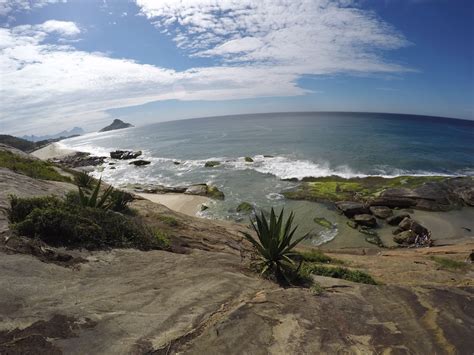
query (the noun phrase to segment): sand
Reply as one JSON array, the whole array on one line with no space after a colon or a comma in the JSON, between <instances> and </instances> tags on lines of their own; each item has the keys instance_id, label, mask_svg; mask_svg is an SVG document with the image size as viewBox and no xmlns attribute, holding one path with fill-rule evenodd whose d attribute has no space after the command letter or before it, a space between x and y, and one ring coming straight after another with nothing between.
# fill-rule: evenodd
<instances>
[{"instance_id":1,"label":"sand","mask_svg":"<svg viewBox=\"0 0 474 355\"><path fill-rule=\"evenodd\" d=\"M195 216L201 209L201 205L212 201L208 198L203 196L188 195L177 193L160 194L142 193L138 193L136 194L151 201L165 206L172 210L191 216Z\"/></svg>"},{"instance_id":2,"label":"sand","mask_svg":"<svg viewBox=\"0 0 474 355\"><path fill-rule=\"evenodd\" d=\"M31 155L32 155L42 160L46 160L50 159L63 157L73 153L75 152L74 150L62 148L59 144L55 143L52 143L31 153Z\"/></svg>"}]
</instances>

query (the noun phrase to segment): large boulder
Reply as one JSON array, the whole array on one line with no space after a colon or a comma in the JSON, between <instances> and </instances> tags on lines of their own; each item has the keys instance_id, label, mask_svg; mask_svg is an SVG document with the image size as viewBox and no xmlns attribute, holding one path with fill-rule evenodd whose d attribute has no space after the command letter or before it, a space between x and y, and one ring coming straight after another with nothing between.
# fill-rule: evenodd
<instances>
[{"instance_id":1,"label":"large boulder","mask_svg":"<svg viewBox=\"0 0 474 355\"><path fill-rule=\"evenodd\" d=\"M215 167L220 165L220 162L218 161L207 161L204 166L208 168L210 168Z\"/></svg>"},{"instance_id":2,"label":"large boulder","mask_svg":"<svg viewBox=\"0 0 474 355\"><path fill-rule=\"evenodd\" d=\"M142 155L142 151L137 151L119 150L115 150L117 151L110 152L110 157L114 159L125 160L135 159L141 155Z\"/></svg>"},{"instance_id":3,"label":"large boulder","mask_svg":"<svg viewBox=\"0 0 474 355\"><path fill-rule=\"evenodd\" d=\"M388 207L384 206L373 206L369 208L371 209L369 210L373 213L372 214L379 218L384 219L385 219L393 215L393 214L392 210Z\"/></svg>"},{"instance_id":4,"label":"large boulder","mask_svg":"<svg viewBox=\"0 0 474 355\"><path fill-rule=\"evenodd\" d=\"M418 235L424 235L428 234L428 229L426 228L416 221L412 219L407 217L402 220L399 224L399 228L400 228L406 231L410 230L414 232Z\"/></svg>"},{"instance_id":5,"label":"large boulder","mask_svg":"<svg viewBox=\"0 0 474 355\"><path fill-rule=\"evenodd\" d=\"M197 185L192 185L187 188L184 192L184 194L194 195L198 195L205 196L207 193L207 184L195 184Z\"/></svg>"},{"instance_id":6,"label":"large boulder","mask_svg":"<svg viewBox=\"0 0 474 355\"><path fill-rule=\"evenodd\" d=\"M348 201L342 201L336 203L336 206L346 217L351 218L355 216L355 215L366 214L370 214L370 211L368 207L361 203Z\"/></svg>"},{"instance_id":7,"label":"large boulder","mask_svg":"<svg viewBox=\"0 0 474 355\"><path fill-rule=\"evenodd\" d=\"M403 244L407 245L412 244L415 242L417 235L414 231L410 230L407 230L400 233L393 237L394 242L396 242L398 244Z\"/></svg>"},{"instance_id":8,"label":"large boulder","mask_svg":"<svg viewBox=\"0 0 474 355\"><path fill-rule=\"evenodd\" d=\"M389 225L393 225L393 226L397 225L404 219L408 217L409 219L410 215L406 213L402 213L404 214L396 215L387 218L386 221Z\"/></svg>"},{"instance_id":9,"label":"large boulder","mask_svg":"<svg viewBox=\"0 0 474 355\"><path fill-rule=\"evenodd\" d=\"M353 220L359 225L369 227L375 227L377 224L376 219L373 215L367 214L358 214L353 217Z\"/></svg>"},{"instance_id":10,"label":"large boulder","mask_svg":"<svg viewBox=\"0 0 474 355\"><path fill-rule=\"evenodd\" d=\"M237 206L236 211L243 214L249 214L253 212L254 211L254 207L251 203L247 202L242 202Z\"/></svg>"}]
</instances>

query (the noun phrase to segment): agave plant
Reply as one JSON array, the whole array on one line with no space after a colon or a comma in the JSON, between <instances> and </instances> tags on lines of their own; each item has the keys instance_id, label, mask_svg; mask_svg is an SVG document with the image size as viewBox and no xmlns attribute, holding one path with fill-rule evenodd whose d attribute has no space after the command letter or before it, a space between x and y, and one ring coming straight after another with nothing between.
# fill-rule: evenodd
<instances>
[{"instance_id":1,"label":"agave plant","mask_svg":"<svg viewBox=\"0 0 474 355\"><path fill-rule=\"evenodd\" d=\"M78 187L87 188L91 188L94 180L87 172L79 172L74 178L75 182Z\"/></svg>"},{"instance_id":2,"label":"agave plant","mask_svg":"<svg viewBox=\"0 0 474 355\"><path fill-rule=\"evenodd\" d=\"M99 197L99 193L101 184L101 178L100 178L91 195L86 195L80 187L78 187L79 191L79 198L80 204L84 207L90 207L94 208L109 209L113 203L110 201L108 201L110 196L114 190L112 186L109 186Z\"/></svg>"},{"instance_id":3,"label":"agave plant","mask_svg":"<svg viewBox=\"0 0 474 355\"><path fill-rule=\"evenodd\" d=\"M308 234L293 240L294 235L297 227L292 228L294 218L294 214L292 211L284 224L284 211L283 209L278 217L272 207L269 222L262 211L260 218L257 214L254 221L251 219L252 225L258 237L258 241L248 233L242 232L247 240L251 242L256 249L263 263L262 274L268 271L273 272L279 283L288 283L283 270L285 264L295 264L292 258L298 254L292 251L296 245L306 238Z\"/></svg>"}]
</instances>

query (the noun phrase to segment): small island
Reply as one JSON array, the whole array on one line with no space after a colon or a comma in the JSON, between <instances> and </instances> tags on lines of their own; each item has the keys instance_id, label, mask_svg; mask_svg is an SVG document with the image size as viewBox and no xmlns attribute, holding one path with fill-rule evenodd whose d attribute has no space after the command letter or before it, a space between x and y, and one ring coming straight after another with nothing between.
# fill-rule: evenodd
<instances>
[{"instance_id":1,"label":"small island","mask_svg":"<svg viewBox=\"0 0 474 355\"><path fill-rule=\"evenodd\" d=\"M121 121L123 120L118 119L114 119L114 121L109 125L101 129L99 132L103 132L110 131L114 130L127 128L134 127L132 124Z\"/></svg>"}]
</instances>

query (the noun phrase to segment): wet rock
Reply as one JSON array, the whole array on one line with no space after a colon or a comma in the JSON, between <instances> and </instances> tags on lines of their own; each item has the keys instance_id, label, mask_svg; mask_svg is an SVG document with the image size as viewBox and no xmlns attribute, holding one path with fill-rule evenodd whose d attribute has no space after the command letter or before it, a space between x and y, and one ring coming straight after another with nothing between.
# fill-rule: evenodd
<instances>
[{"instance_id":1,"label":"wet rock","mask_svg":"<svg viewBox=\"0 0 474 355\"><path fill-rule=\"evenodd\" d=\"M126 160L135 159L141 155L142 155L142 151L133 151L115 150L117 151L110 152L110 157L114 159L122 160Z\"/></svg>"},{"instance_id":2,"label":"wet rock","mask_svg":"<svg viewBox=\"0 0 474 355\"><path fill-rule=\"evenodd\" d=\"M397 235L404 231L402 228L398 227L392 231L393 236L394 235Z\"/></svg>"},{"instance_id":3,"label":"wet rock","mask_svg":"<svg viewBox=\"0 0 474 355\"><path fill-rule=\"evenodd\" d=\"M402 232L393 237L394 242L396 242L398 244L402 244L409 245L414 243L417 236L417 235L414 231L410 230L406 230Z\"/></svg>"},{"instance_id":4,"label":"wet rock","mask_svg":"<svg viewBox=\"0 0 474 355\"><path fill-rule=\"evenodd\" d=\"M412 199L395 196L385 195L381 195L380 197L376 198L372 201L370 203L371 206L383 206L391 208L405 208L412 207L416 205L416 202ZM396 189L397 191L400 190L405 190L410 191L412 190L404 189Z\"/></svg>"},{"instance_id":5,"label":"wet rock","mask_svg":"<svg viewBox=\"0 0 474 355\"><path fill-rule=\"evenodd\" d=\"M250 157L246 156L248 157L245 157L245 162L248 162L251 163L255 161Z\"/></svg>"},{"instance_id":6,"label":"wet rock","mask_svg":"<svg viewBox=\"0 0 474 355\"><path fill-rule=\"evenodd\" d=\"M336 203L336 206L346 217L351 218L359 214L370 214L370 210L364 204L356 202L345 201L341 201Z\"/></svg>"},{"instance_id":7,"label":"wet rock","mask_svg":"<svg viewBox=\"0 0 474 355\"><path fill-rule=\"evenodd\" d=\"M357 229L358 225L357 227L357 223L352 220L350 220L345 223L350 227L354 229Z\"/></svg>"},{"instance_id":8,"label":"wet rock","mask_svg":"<svg viewBox=\"0 0 474 355\"><path fill-rule=\"evenodd\" d=\"M386 222L390 225L397 225L404 219L408 217L409 219L410 215L405 213L404 214L396 215L393 216L386 219Z\"/></svg>"},{"instance_id":9,"label":"wet rock","mask_svg":"<svg viewBox=\"0 0 474 355\"><path fill-rule=\"evenodd\" d=\"M192 185L187 188L184 193L186 194L193 195L198 195L205 196L207 193L207 184L195 184L197 185Z\"/></svg>"},{"instance_id":10,"label":"wet rock","mask_svg":"<svg viewBox=\"0 0 474 355\"><path fill-rule=\"evenodd\" d=\"M353 217L354 222L359 225L369 227L375 227L377 224L375 217L369 214L358 214Z\"/></svg>"},{"instance_id":11,"label":"wet rock","mask_svg":"<svg viewBox=\"0 0 474 355\"><path fill-rule=\"evenodd\" d=\"M263 155L264 158L274 158L274 156L272 155Z\"/></svg>"},{"instance_id":12,"label":"wet rock","mask_svg":"<svg viewBox=\"0 0 474 355\"><path fill-rule=\"evenodd\" d=\"M216 167L216 166L220 165L220 162L216 161L207 161L204 166L208 168Z\"/></svg>"},{"instance_id":13,"label":"wet rock","mask_svg":"<svg viewBox=\"0 0 474 355\"><path fill-rule=\"evenodd\" d=\"M135 160L137 161L133 161L129 163L130 165L141 166L148 165L152 163L150 161L142 160Z\"/></svg>"},{"instance_id":14,"label":"wet rock","mask_svg":"<svg viewBox=\"0 0 474 355\"><path fill-rule=\"evenodd\" d=\"M197 195L204 196L215 199L223 200L225 197L224 193L214 186L209 186L206 184L195 184L197 185L192 185L186 188L187 189L183 192L186 194L193 195Z\"/></svg>"},{"instance_id":15,"label":"wet rock","mask_svg":"<svg viewBox=\"0 0 474 355\"><path fill-rule=\"evenodd\" d=\"M372 214L379 218L384 219L385 219L393 215L393 214L392 210L388 207L384 206L373 206L369 208L371 209L369 210L373 213Z\"/></svg>"},{"instance_id":16,"label":"wet rock","mask_svg":"<svg viewBox=\"0 0 474 355\"><path fill-rule=\"evenodd\" d=\"M208 207L210 206L208 206L204 204L203 203L200 207L200 211L204 211L210 208Z\"/></svg>"},{"instance_id":17,"label":"wet rock","mask_svg":"<svg viewBox=\"0 0 474 355\"><path fill-rule=\"evenodd\" d=\"M173 164L176 165L180 165L181 163L177 161L174 161Z\"/></svg>"},{"instance_id":18,"label":"wet rock","mask_svg":"<svg viewBox=\"0 0 474 355\"><path fill-rule=\"evenodd\" d=\"M103 157L93 156L89 153L83 152L76 152L76 153L69 155L63 157L59 159L52 159L53 162L73 168L92 166L97 166L103 164L106 158L107 157Z\"/></svg>"},{"instance_id":19,"label":"wet rock","mask_svg":"<svg viewBox=\"0 0 474 355\"><path fill-rule=\"evenodd\" d=\"M424 235L428 234L428 229L423 226L416 221L411 219L412 218L405 217L399 224L399 228L400 228L406 231L408 230L412 230L414 232L418 235Z\"/></svg>"},{"instance_id":20,"label":"wet rock","mask_svg":"<svg viewBox=\"0 0 474 355\"><path fill-rule=\"evenodd\" d=\"M254 211L254 206L251 204L247 202L242 202L237 206L236 211L240 213L248 214Z\"/></svg>"}]
</instances>

